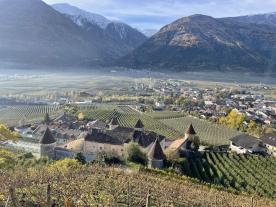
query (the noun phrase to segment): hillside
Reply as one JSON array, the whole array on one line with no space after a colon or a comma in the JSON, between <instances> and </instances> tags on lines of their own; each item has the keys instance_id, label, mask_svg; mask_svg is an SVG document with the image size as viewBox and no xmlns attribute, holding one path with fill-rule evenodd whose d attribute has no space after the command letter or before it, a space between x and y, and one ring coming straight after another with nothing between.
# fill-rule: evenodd
<instances>
[{"instance_id":1,"label":"hillside","mask_svg":"<svg viewBox=\"0 0 276 207\"><path fill-rule=\"evenodd\" d=\"M92 36L94 36L96 31L100 38L102 38L101 42L107 44L108 44L107 51L112 51L108 54L113 57L121 57L131 52L147 40L146 36L137 30L128 25L124 23L118 22L114 22L108 19L103 16L82 10L76 7L72 6L68 4L55 4L51 6L59 12L66 15L70 19L79 26L86 31Z\"/></svg>"},{"instance_id":2,"label":"hillside","mask_svg":"<svg viewBox=\"0 0 276 207\"><path fill-rule=\"evenodd\" d=\"M100 26L87 22L87 28L81 27L64 15L58 12L51 7L40 0L0 0L0 63L11 63L21 65L54 66L93 66L103 63L107 63L127 53L136 45L140 44L137 38L123 44L107 36Z\"/></svg>"},{"instance_id":3,"label":"hillside","mask_svg":"<svg viewBox=\"0 0 276 207\"><path fill-rule=\"evenodd\" d=\"M267 25L250 24L236 21L232 19L216 19L209 16L199 15L190 16L182 18L164 27L141 46L125 57L118 61L118 65L134 68L161 69L168 71L207 70L223 71L230 70L262 72L269 70L270 72L275 69L275 64L273 60L273 48L276 44L276 32L274 27Z\"/></svg>"},{"instance_id":4,"label":"hillside","mask_svg":"<svg viewBox=\"0 0 276 207\"><path fill-rule=\"evenodd\" d=\"M27 170L17 169L13 171L4 171L0 179L1 186L0 191L0 205L5 203L8 196L8 189L12 186L16 191L16 198L27 206L31 206L37 204L44 206L46 205L46 201L55 203L59 206L68 203L72 206L145 206L147 201L150 202L149 206L172 206L193 207L204 206L208 207L215 206L223 207L230 206L254 206L252 205L271 207L275 206L275 202L268 199L256 198L252 201L250 197L246 196L240 196L205 186L184 177L175 176L144 171L137 172L129 171L127 172L120 168L114 167L106 167L98 165L85 166L81 166L74 161L66 160L51 164L47 167L33 168Z\"/></svg>"},{"instance_id":5,"label":"hillside","mask_svg":"<svg viewBox=\"0 0 276 207\"><path fill-rule=\"evenodd\" d=\"M271 13L263 14L250 15L235 17L230 18L226 18L226 19L230 19L241 22L257 24L264 24L272 26L276 26L276 12Z\"/></svg>"},{"instance_id":6,"label":"hillside","mask_svg":"<svg viewBox=\"0 0 276 207\"><path fill-rule=\"evenodd\" d=\"M25 64L60 65L76 65L96 63L103 58L100 46L97 41L95 41L88 37L85 31L79 29L79 27L46 4L39 0L0 0L0 7L1 10L0 15L0 62L9 62Z\"/></svg>"}]
</instances>

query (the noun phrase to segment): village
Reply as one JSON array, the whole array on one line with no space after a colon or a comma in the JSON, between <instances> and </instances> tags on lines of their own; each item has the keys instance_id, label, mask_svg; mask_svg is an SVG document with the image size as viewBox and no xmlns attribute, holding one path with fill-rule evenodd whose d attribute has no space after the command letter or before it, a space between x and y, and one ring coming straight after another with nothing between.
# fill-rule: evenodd
<instances>
[{"instance_id":1,"label":"village","mask_svg":"<svg viewBox=\"0 0 276 207\"><path fill-rule=\"evenodd\" d=\"M45 114L44 120L40 123L29 125L14 127L13 130L22 136L18 142L8 141L1 142L2 146L18 149L26 152L30 152L39 157L45 157L56 160L67 158L74 158L81 154L87 162L95 161L104 155L118 159L123 158L127 151L130 143L136 143L140 149L147 157L147 162L149 167L158 168L163 168L166 155L190 158L199 157L206 152L210 152L207 146L200 145L200 138L197 133L192 124L184 131L182 136L174 140L168 138L153 131L145 130L143 122L139 119L133 128L120 126L118 119L114 116L108 123L101 120L86 121L80 120L76 117L65 112L53 120L50 118L49 114ZM227 151L239 154L247 154L267 156L276 156L276 138L275 134L265 134L260 139L246 134L242 134L232 137L229 141L229 148Z\"/></svg>"}]
</instances>

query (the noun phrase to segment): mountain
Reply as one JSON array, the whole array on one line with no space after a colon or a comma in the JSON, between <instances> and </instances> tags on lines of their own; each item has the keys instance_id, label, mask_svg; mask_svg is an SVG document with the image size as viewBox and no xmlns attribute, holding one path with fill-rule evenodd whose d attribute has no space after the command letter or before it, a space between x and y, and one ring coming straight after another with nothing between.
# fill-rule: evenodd
<instances>
[{"instance_id":1,"label":"mountain","mask_svg":"<svg viewBox=\"0 0 276 207\"><path fill-rule=\"evenodd\" d=\"M69 4L55 4L51 6L59 12L65 15L82 28L89 32L93 32L95 26L99 26L101 28L100 32L102 37L105 37L106 41L112 41L116 46L119 51L115 51L118 53L117 57L125 55L129 53L136 48L146 41L147 37L143 34L137 30L124 23L111 21L104 17L100 15L88 12L80 9Z\"/></svg>"},{"instance_id":2,"label":"mountain","mask_svg":"<svg viewBox=\"0 0 276 207\"><path fill-rule=\"evenodd\" d=\"M152 36L159 31L156 29L144 29L140 31L148 37L151 37Z\"/></svg>"},{"instance_id":3,"label":"mountain","mask_svg":"<svg viewBox=\"0 0 276 207\"><path fill-rule=\"evenodd\" d=\"M95 15L94 21L93 25L90 17L85 23L83 19L83 26L80 26L63 14L62 14L40 0L0 0L0 61L2 65L7 64L43 66L90 66L109 63L133 50L135 46L141 44L145 38L133 38L129 41L122 40L121 42L117 41L117 34L112 37L112 34L107 35L103 28L105 23L108 29L110 22L106 19ZM128 38L130 36L123 36Z\"/></svg>"},{"instance_id":4,"label":"mountain","mask_svg":"<svg viewBox=\"0 0 276 207\"><path fill-rule=\"evenodd\" d=\"M230 19L241 22L257 24L264 24L272 26L276 26L276 12L272 13L260 14L254 15L250 15L235 17L228 18L226 19Z\"/></svg>"},{"instance_id":5,"label":"mountain","mask_svg":"<svg viewBox=\"0 0 276 207\"><path fill-rule=\"evenodd\" d=\"M53 4L52 7L59 12L71 16L73 21L80 26L83 26L83 22L84 20L96 25L97 25L103 29L105 29L110 22L111 24L111 21L106 18L105 17L98 14L91 13L80 9L69 4L65 3L62 3L58 4Z\"/></svg>"},{"instance_id":6,"label":"mountain","mask_svg":"<svg viewBox=\"0 0 276 207\"><path fill-rule=\"evenodd\" d=\"M190 16L182 18L164 27L157 33L149 39L141 46L128 55L120 59L117 63L117 65L134 68L159 69L179 71L192 70L242 70L263 72L268 69L275 71L274 48L276 45L276 28L268 25L261 25L237 21L231 18L220 19L216 19L209 16L199 15Z\"/></svg>"},{"instance_id":7,"label":"mountain","mask_svg":"<svg viewBox=\"0 0 276 207\"><path fill-rule=\"evenodd\" d=\"M0 56L0 62L40 65L88 65L97 63L103 59L105 52L97 40L90 38L86 31L82 30L78 26L43 2L39 0L0 0Z\"/></svg>"}]
</instances>

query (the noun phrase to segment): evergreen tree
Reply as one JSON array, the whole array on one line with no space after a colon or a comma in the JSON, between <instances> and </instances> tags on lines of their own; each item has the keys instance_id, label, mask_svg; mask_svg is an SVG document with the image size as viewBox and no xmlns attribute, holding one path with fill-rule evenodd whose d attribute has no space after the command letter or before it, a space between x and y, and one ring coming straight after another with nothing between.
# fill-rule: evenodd
<instances>
[{"instance_id":1,"label":"evergreen tree","mask_svg":"<svg viewBox=\"0 0 276 207\"><path fill-rule=\"evenodd\" d=\"M87 163L86 160L85 156L81 153L77 153L75 158L77 161L83 165L85 165Z\"/></svg>"},{"instance_id":2,"label":"evergreen tree","mask_svg":"<svg viewBox=\"0 0 276 207\"><path fill-rule=\"evenodd\" d=\"M49 125L51 121L50 117L48 113L46 113L44 117L44 123L48 125Z\"/></svg>"}]
</instances>

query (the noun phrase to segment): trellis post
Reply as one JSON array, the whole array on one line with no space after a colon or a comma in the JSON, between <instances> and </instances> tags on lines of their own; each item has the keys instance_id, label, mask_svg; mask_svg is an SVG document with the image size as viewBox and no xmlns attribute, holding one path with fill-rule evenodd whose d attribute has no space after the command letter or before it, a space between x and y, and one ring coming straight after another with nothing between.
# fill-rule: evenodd
<instances>
[{"instance_id":1,"label":"trellis post","mask_svg":"<svg viewBox=\"0 0 276 207\"><path fill-rule=\"evenodd\" d=\"M10 187L9 190L9 192L13 206L16 207L20 207L19 202L16 195L15 188L14 187Z\"/></svg>"},{"instance_id":2,"label":"trellis post","mask_svg":"<svg viewBox=\"0 0 276 207\"><path fill-rule=\"evenodd\" d=\"M147 196L146 203L146 207L150 207L151 205L150 200L151 202L151 193L149 189Z\"/></svg>"}]
</instances>

